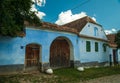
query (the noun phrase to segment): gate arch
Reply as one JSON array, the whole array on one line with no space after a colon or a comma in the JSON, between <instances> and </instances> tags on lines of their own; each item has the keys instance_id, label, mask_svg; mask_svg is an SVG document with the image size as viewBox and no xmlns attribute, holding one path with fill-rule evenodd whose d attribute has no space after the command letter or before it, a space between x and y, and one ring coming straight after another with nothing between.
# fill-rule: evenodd
<instances>
[{"instance_id":1,"label":"gate arch","mask_svg":"<svg viewBox=\"0 0 120 83\"><path fill-rule=\"evenodd\" d=\"M57 37L52 43L50 47L50 66L54 68L69 67L71 66L71 62L69 61L73 60L73 47L71 42L68 38L64 37Z\"/></svg>"}]
</instances>

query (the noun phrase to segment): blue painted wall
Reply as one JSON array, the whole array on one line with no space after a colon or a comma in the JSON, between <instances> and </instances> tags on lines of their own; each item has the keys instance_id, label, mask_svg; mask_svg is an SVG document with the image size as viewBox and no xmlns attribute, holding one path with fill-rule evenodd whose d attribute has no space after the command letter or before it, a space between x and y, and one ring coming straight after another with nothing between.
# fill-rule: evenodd
<instances>
[{"instance_id":1,"label":"blue painted wall","mask_svg":"<svg viewBox=\"0 0 120 83\"><path fill-rule=\"evenodd\" d=\"M72 59L77 60L79 60L79 48L78 50L79 44L78 46L77 40L78 38L76 34L69 33L56 31L44 30L37 29L31 28L26 28L26 36L22 38L18 37L16 38L4 37L0 37L0 65L18 64L24 64L25 58L25 49L27 44L34 43L41 45L41 57L40 61L44 63L49 62L50 48L50 46L54 39L56 39L56 38L61 36L67 38L71 43L73 47L73 55L74 55ZM22 46L23 48L20 47Z\"/></svg>"},{"instance_id":2,"label":"blue painted wall","mask_svg":"<svg viewBox=\"0 0 120 83\"><path fill-rule=\"evenodd\" d=\"M107 62L108 60L108 54L109 56L108 52L108 48L105 52L103 49L105 48L103 48L103 44L107 42L99 41L91 39L84 38L80 38L80 44L79 42L80 48L79 47L80 51L80 59L81 63L91 62L95 61L96 62L102 63L100 62ZM86 41L90 41L91 45L91 49L90 47L91 51L89 52L86 51L86 50ZM95 51L95 42L99 43L98 44L98 52Z\"/></svg>"},{"instance_id":3,"label":"blue painted wall","mask_svg":"<svg viewBox=\"0 0 120 83\"><path fill-rule=\"evenodd\" d=\"M23 39L21 38L16 38L4 37L0 37L0 65L4 65L15 64L23 64L24 62L24 51L25 53L24 49L21 49L20 46L22 45Z\"/></svg>"},{"instance_id":4,"label":"blue painted wall","mask_svg":"<svg viewBox=\"0 0 120 83\"><path fill-rule=\"evenodd\" d=\"M87 39L82 40L84 39L78 37L76 34L64 32L57 31L45 30L30 28L26 28L26 36L22 38L18 37L16 38L4 37L0 37L0 65L4 65L19 64L24 64L25 60L25 53L26 45L33 43L38 44L41 46L41 53L40 62L44 63L48 63L49 62L50 50L50 46L54 40L58 37L65 37L69 42L70 44L71 42L71 49L72 47L71 52L72 50L71 60L78 61L82 62L80 63L89 62L95 61L102 62L107 61L107 59L106 52L105 54L102 50L102 48L101 45L99 49L101 49L98 53L96 53L93 51L89 53L88 54L85 50L85 42ZM94 48L94 44L93 47L90 49ZM101 42L99 43L103 43L105 42ZM93 41L94 43L94 40ZM22 47L24 48L21 48Z\"/></svg>"}]
</instances>

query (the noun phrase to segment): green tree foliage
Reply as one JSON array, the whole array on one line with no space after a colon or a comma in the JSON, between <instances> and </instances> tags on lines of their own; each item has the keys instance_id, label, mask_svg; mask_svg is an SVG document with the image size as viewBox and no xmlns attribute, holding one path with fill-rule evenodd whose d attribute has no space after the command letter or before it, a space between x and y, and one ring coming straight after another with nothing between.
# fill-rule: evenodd
<instances>
[{"instance_id":1,"label":"green tree foliage","mask_svg":"<svg viewBox=\"0 0 120 83\"><path fill-rule=\"evenodd\" d=\"M120 30L119 30L116 35L115 40L116 45L117 43L117 48L120 48Z\"/></svg>"},{"instance_id":2,"label":"green tree foliage","mask_svg":"<svg viewBox=\"0 0 120 83\"><path fill-rule=\"evenodd\" d=\"M18 33L23 32L25 27L24 25L24 21L26 20L31 23L33 23L37 25L41 24L40 23L40 22L39 18L35 15L35 12L30 11L31 5L33 4L32 0L0 0L0 35L7 36L18 36Z\"/></svg>"}]
</instances>

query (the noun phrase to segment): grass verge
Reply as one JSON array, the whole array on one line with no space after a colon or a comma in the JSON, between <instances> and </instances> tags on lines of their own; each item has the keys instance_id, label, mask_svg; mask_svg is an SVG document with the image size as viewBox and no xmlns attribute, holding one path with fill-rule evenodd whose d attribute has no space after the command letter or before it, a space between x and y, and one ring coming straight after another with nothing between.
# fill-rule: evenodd
<instances>
[{"instance_id":1,"label":"grass verge","mask_svg":"<svg viewBox=\"0 0 120 83\"><path fill-rule=\"evenodd\" d=\"M64 80L65 81L69 83L77 83L78 82L87 80L96 78L106 76L118 74L120 74L120 67L101 67L99 68L94 68L84 69L86 70L82 72L75 70L77 69L72 68L58 69L54 71L55 75L59 76L59 78L63 80L63 82L60 83L64 83Z\"/></svg>"},{"instance_id":2,"label":"grass verge","mask_svg":"<svg viewBox=\"0 0 120 83\"><path fill-rule=\"evenodd\" d=\"M54 74L52 75L47 75L42 73L32 74L26 74L28 75L20 74L10 75L0 76L0 83L80 83L78 82L83 81L95 78L106 76L118 74L120 74L120 67L118 66L114 67L106 67L94 68L84 69L86 70L82 72L78 71L74 68L66 68L58 69L54 70Z\"/></svg>"}]
</instances>

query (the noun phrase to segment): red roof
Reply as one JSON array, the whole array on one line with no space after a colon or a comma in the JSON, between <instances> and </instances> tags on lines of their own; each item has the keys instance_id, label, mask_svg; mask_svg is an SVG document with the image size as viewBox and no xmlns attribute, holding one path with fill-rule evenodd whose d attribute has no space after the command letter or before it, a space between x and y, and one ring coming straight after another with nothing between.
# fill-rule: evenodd
<instances>
[{"instance_id":1,"label":"red roof","mask_svg":"<svg viewBox=\"0 0 120 83\"><path fill-rule=\"evenodd\" d=\"M70 28L66 26L61 26L54 24L46 22L42 22L42 25L40 26L35 26L35 24L33 24L31 25L29 22L25 21L24 23L26 26L34 26L34 28L39 29L44 29L55 30L60 31L69 32L73 33L78 34L77 30L73 28Z\"/></svg>"},{"instance_id":2,"label":"red roof","mask_svg":"<svg viewBox=\"0 0 120 83\"><path fill-rule=\"evenodd\" d=\"M86 16L82 18L74 21L66 24L62 26L65 26L76 29L79 33L80 32L88 22L101 26L101 25L95 22L94 20L87 16Z\"/></svg>"},{"instance_id":3,"label":"red roof","mask_svg":"<svg viewBox=\"0 0 120 83\"><path fill-rule=\"evenodd\" d=\"M44 29L56 30L61 31L69 32L78 34L77 30L73 28L70 28L66 26L59 26L59 25L46 22L43 22L41 28Z\"/></svg>"},{"instance_id":4,"label":"red roof","mask_svg":"<svg viewBox=\"0 0 120 83\"><path fill-rule=\"evenodd\" d=\"M112 47L116 48L117 46L117 44L115 42L115 38L116 34L108 34L107 37L109 41L109 46Z\"/></svg>"}]
</instances>

